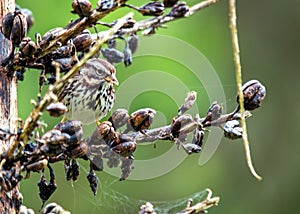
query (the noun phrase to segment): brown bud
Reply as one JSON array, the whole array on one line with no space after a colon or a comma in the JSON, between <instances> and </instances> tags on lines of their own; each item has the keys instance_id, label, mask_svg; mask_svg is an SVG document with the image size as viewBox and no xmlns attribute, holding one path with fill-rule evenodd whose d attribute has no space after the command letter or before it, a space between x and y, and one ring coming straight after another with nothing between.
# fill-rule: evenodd
<instances>
[{"instance_id":1,"label":"brown bud","mask_svg":"<svg viewBox=\"0 0 300 214\"><path fill-rule=\"evenodd\" d=\"M239 121L235 120L231 120L233 121L227 121L224 127L223 128L224 132L224 136L227 138L232 139L238 139L242 137L242 134L243 132L241 127L239 127Z\"/></svg>"},{"instance_id":2,"label":"brown bud","mask_svg":"<svg viewBox=\"0 0 300 214\"><path fill-rule=\"evenodd\" d=\"M127 122L129 118L129 115L127 110L125 109L118 109L114 111L109 119L108 119L112 124L115 129L117 129L125 125Z\"/></svg>"},{"instance_id":3,"label":"brown bud","mask_svg":"<svg viewBox=\"0 0 300 214\"><path fill-rule=\"evenodd\" d=\"M156 111L150 108L146 108L144 109L140 109L136 111L131 114L129 120L128 119L127 129L133 128L136 131L142 131L149 128L152 123L153 123L155 114L156 114Z\"/></svg>"},{"instance_id":4,"label":"brown bud","mask_svg":"<svg viewBox=\"0 0 300 214\"><path fill-rule=\"evenodd\" d=\"M103 56L108 62L113 63L118 63L122 62L124 58L124 54L121 52L113 48L108 48L104 49L101 49L101 52Z\"/></svg>"},{"instance_id":5,"label":"brown bud","mask_svg":"<svg viewBox=\"0 0 300 214\"><path fill-rule=\"evenodd\" d=\"M136 34L132 34L129 38L128 40L128 44L129 48L133 54L134 53L135 53L139 45L139 39L137 35Z\"/></svg>"},{"instance_id":6,"label":"brown bud","mask_svg":"<svg viewBox=\"0 0 300 214\"><path fill-rule=\"evenodd\" d=\"M72 5L73 9L74 10L70 12L76 14L77 14L81 17L85 17L89 16L92 12L92 6L89 0L73 0Z\"/></svg>"},{"instance_id":7,"label":"brown bud","mask_svg":"<svg viewBox=\"0 0 300 214\"><path fill-rule=\"evenodd\" d=\"M45 109L49 112L50 116L54 117L58 117L62 115L68 111L67 107L62 103L60 102L56 103L52 103Z\"/></svg>"},{"instance_id":8,"label":"brown bud","mask_svg":"<svg viewBox=\"0 0 300 214\"><path fill-rule=\"evenodd\" d=\"M179 1L177 0L163 0L164 6L167 7L172 7Z\"/></svg>"},{"instance_id":9,"label":"brown bud","mask_svg":"<svg viewBox=\"0 0 300 214\"><path fill-rule=\"evenodd\" d=\"M78 35L74 38L72 39L74 46L75 44L76 49L78 52L81 51L87 51L90 47L93 41L92 37L89 30L84 30L83 32Z\"/></svg>"},{"instance_id":10,"label":"brown bud","mask_svg":"<svg viewBox=\"0 0 300 214\"><path fill-rule=\"evenodd\" d=\"M206 116L205 121L213 121L218 119L222 115L222 111L223 107L215 101L215 102L212 103L208 111Z\"/></svg>"},{"instance_id":11,"label":"brown bud","mask_svg":"<svg viewBox=\"0 0 300 214\"><path fill-rule=\"evenodd\" d=\"M185 2L182 2L178 4L173 7L172 8L171 12L168 15L172 17L177 18L185 16L185 14L189 11L189 7L187 6Z\"/></svg>"},{"instance_id":12,"label":"brown bud","mask_svg":"<svg viewBox=\"0 0 300 214\"><path fill-rule=\"evenodd\" d=\"M144 5L140 7L138 11L143 15L146 16L159 16L163 14L164 10L164 4L160 2L156 1L152 2L151 2Z\"/></svg>"},{"instance_id":13,"label":"brown bud","mask_svg":"<svg viewBox=\"0 0 300 214\"><path fill-rule=\"evenodd\" d=\"M242 90L244 97L244 106L245 110L253 110L261 106L261 102L262 102L266 95L266 90L264 86L257 80L252 80L247 82L242 86ZM237 102L239 102L239 98L237 95Z\"/></svg>"}]
</instances>

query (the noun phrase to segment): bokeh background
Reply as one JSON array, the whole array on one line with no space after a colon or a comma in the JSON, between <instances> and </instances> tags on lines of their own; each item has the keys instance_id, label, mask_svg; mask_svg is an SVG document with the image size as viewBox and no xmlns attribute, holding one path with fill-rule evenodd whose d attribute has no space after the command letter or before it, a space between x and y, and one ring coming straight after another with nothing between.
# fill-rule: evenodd
<instances>
[{"instance_id":1,"label":"bokeh background","mask_svg":"<svg viewBox=\"0 0 300 214\"><path fill-rule=\"evenodd\" d=\"M139 207L143 201L157 201L162 204L183 201L196 192L200 192L206 188L211 188L215 195L222 197L219 206L210 209L209 213L297 213L300 188L299 152L298 125L300 104L298 100L299 84L299 41L300 5L299 1L267 1L238 1L238 22L244 80L257 79L267 86L267 96L262 108L255 110L253 117L248 120L248 129L254 163L257 170L264 178L260 183L251 176L246 165L242 142L224 139L211 159L203 166L198 165L199 155L190 156L174 170L163 176L151 180L118 182L116 177L103 172L98 174L100 181L98 196L93 197L86 180L87 163L81 162L81 174L78 182L73 183L65 181L62 163L54 164L59 188L49 200L57 202L73 213L137 213ZM228 27L228 1L224 0L190 17L168 24L168 29L159 29L157 34L174 36L195 47L206 56L217 72L226 94L226 104L228 111L236 106L235 99L236 91L230 34ZM71 0L67 1L56 0L48 1L30 0L32 1L16 1L22 7L26 7L33 11L35 23L28 36L32 37L38 32L42 34L54 27L63 27L72 19L77 19L71 12ZM136 59L131 67L125 68L122 64L118 66L118 78L121 82L143 69L161 69L183 79L190 90L196 90L200 97L197 104L202 107L198 112L203 115L209 106L209 102L202 87L193 84L193 79L186 80L185 72L178 72L178 63L154 57L152 61L148 58ZM177 106L162 93L152 91L141 94L132 101L129 111L148 106L160 110L169 122L176 113ZM35 99L38 92L38 71L32 70L26 73L24 82L19 82L19 116L25 119L31 110L30 99ZM21 189L24 196L24 204L38 211L41 205L38 193L37 183L40 175L32 173L30 179L22 182ZM146 158L167 150L171 146L165 142L158 142L156 151L151 145L137 151L136 158ZM122 9L103 20L109 22L129 11ZM49 123L49 129L59 121L46 116L42 118ZM141 5L147 1L130 1L133 4ZM159 100L167 98L168 105L163 105ZM188 0L187 4L195 4L197 0ZM91 1L95 7L97 1ZM136 19L142 18L137 13ZM173 51L178 51L175 46ZM99 26L99 30L105 29Z\"/></svg>"}]
</instances>

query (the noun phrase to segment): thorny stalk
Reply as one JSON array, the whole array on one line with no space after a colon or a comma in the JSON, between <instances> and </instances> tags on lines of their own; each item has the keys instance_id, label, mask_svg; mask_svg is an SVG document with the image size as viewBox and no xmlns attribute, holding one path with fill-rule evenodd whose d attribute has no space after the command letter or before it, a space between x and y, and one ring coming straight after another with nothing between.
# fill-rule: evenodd
<instances>
[{"instance_id":1,"label":"thorny stalk","mask_svg":"<svg viewBox=\"0 0 300 214\"><path fill-rule=\"evenodd\" d=\"M21 142L21 146L20 150L21 152L29 138L31 133L36 126L37 122L40 117L42 113L49 104L57 99L56 94L62 89L65 84L67 84L69 79L76 74L85 62L94 55L95 55L102 45L126 23L128 18L130 18L134 15L130 12L129 14L119 19L114 26L102 34L102 38L98 40L91 50L91 51L86 54L77 64L73 66L71 70L58 81L51 87L49 89L42 100L38 102L38 103L34 108L25 122L23 129L23 131L18 140L13 143L10 148L7 154L7 158L10 158L20 142Z\"/></svg>"},{"instance_id":2,"label":"thorny stalk","mask_svg":"<svg viewBox=\"0 0 300 214\"><path fill-rule=\"evenodd\" d=\"M241 69L240 52L238 40L238 36L236 18L237 20L236 9L236 1L234 0L229 0L229 11L230 9L229 17L231 34L232 40L235 69L237 88L239 98L240 114L244 115L245 110L244 105L244 98L242 90L242 73ZM247 164L252 174L257 180L261 180L263 178L257 174L254 168L251 158L250 149L247 132L246 123L245 118L242 116L241 119L241 125L243 132L242 137L245 151L246 155Z\"/></svg>"}]
</instances>

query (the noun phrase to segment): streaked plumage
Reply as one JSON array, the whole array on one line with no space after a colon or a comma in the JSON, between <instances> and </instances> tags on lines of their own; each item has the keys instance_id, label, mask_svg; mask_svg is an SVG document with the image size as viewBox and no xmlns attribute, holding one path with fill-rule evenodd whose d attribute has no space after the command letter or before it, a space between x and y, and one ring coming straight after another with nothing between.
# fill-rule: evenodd
<instances>
[{"instance_id":1,"label":"streaked plumage","mask_svg":"<svg viewBox=\"0 0 300 214\"><path fill-rule=\"evenodd\" d=\"M105 117L107 113L111 110L114 104L115 100L115 95L114 84L118 84L116 77L116 71L113 65L106 61L101 59L96 58L92 58L86 62L86 63L81 69L78 74L76 74L62 90L58 96L59 100L63 102L68 108L67 118L74 120L81 120L84 124L88 124Z\"/></svg>"}]
</instances>

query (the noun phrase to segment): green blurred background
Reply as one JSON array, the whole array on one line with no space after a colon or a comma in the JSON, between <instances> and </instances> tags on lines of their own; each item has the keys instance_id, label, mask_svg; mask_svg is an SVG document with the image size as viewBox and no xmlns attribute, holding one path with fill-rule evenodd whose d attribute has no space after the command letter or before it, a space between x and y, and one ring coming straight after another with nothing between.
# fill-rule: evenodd
<instances>
[{"instance_id":1,"label":"green blurred background","mask_svg":"<svg viewBox=\"0 0 300 214\"><path fill-rule=\"evenodd\" d=\"M299 167L299 146L297 132L300 106L297 100L299 89L299 41L300 5L299 1L268 1L238 1L238 22L244 80L257 79L267 86L267 96L262 107L254 112L254 116L248 120L248 129L254 163L257 170L264 178L260 183L251 176L246 164L242 142L224 139L211 159L203 166L198 165L199 155L190 156L174 170L163 176L149 180L116 182L117 178L102 172L98 173L100 184L97 197L93 197L85 178L88 164L81 161L81 174L78 182L70 183L65 180L62 163L54 164L59 188L49 200L57 202L73 213L136 213L143 200L172 202L189 196L210 187L216 195L222 197L219 206L209 209L209 213L295 213L298 209L300 172ZM228 1L224 0L188 18L168 24L168 29L159 29L157 34L174 36L195 47L206 56L217 72L225 91L227 110L235 108L236 89L230 35L228 27ZM63 27L72 19L77 19L71 12L71 0L67 1L56 0L48 1L30 0L32 1L16 1L22 7L26 7L33 11L36 23L28 35L33 38L36 32L43 33L54 27ZM198 94L198 105L202 107L199 111L202 116L210 105L203 87L195 85L193 77L186 79L185 72L178 72L181 68L178 63L159 58L137 58L131 67L126 69L123 64L118 66L118 78L121 82L142 70L162 70L175 76L185 82L189 90L196 90ZM177 107L173 100L168 100L163 93L153 92L143 93L134 99L130 106L130 111L147 106L160 110L168 122L176 112ZM38 92L38 71L26 72L25 81L19 83L19 117L26 118L32 107L29 103L31 99L35 99ZM40 175L32 173L31 178L22 182L21 189L24 196L24 204L37 210L41 205L36 184ZM169 149L171 145L165 142L158 142L157 151L150 145L137 150L136 158L146 159ZM111 21L127 12L126 8L110 15L105 21ZM46 117L42 118L49 123L49 129L59 121ZM130 1L134 4L141 5L147 1ZM168 106L163 105L160 100L166 98ZM190 5L198 1L186 1ZM142 18L137 14L136 19ZM96 1L91 2L96 6Z\"/></svg>"}]
</instances>

